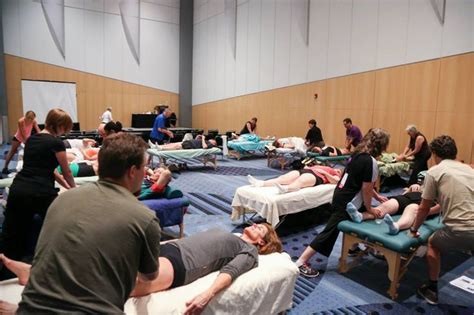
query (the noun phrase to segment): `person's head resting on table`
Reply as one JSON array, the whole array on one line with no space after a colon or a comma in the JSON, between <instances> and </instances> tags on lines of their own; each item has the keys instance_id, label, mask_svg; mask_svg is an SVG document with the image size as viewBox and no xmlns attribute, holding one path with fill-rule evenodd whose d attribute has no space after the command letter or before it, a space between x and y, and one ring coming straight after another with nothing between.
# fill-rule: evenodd
<instances>
[{"instance_id":1,"label":"person's head resting on table","mask_svg":"<svg viewBox=\"0 0 474 315\"><path fill-rule=\"evenodd\" d=\"M267 223L263 223L259 224L254 224L244 229L242 235L240 236L244 241L257 247L258 253L261 255L265 255L277 252L282 252L282 244L276 232L272 226Z\"/></svg>"},{"instance_id":2,"label":"person's head resting on table","mask_svg":"<svg viewBox=\"0 0 474 315\"><path fill-rule=\"evenodd\" d=\"M134 194L139 194L145 171L145 167L147 160L146 152L147 146L143 139L128 133L116 133L105 138L102 146L98 154L99 169L98 173L99 179L113 182L124 187Z\"/></svg>"}]
</instances>

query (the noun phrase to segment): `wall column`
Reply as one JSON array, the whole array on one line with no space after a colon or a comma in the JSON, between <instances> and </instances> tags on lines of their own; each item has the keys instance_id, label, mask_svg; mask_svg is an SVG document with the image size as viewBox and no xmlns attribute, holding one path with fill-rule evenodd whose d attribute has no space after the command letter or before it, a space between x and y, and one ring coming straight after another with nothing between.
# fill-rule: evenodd
<instances>
[{"instance_id":1,"label":"wall column","mask_svg":"<svg viewBox=\"0 0 474 315\"><path fill-rule=\"evenodd\" d=\"M180 32L179 39L180 37L179 56L179 114L179 125L185 127L191 127L192 123L192 78L193 50L193 7L194 1L190 0L181 0L180 5Z\"/></svg>"}]
</instances>

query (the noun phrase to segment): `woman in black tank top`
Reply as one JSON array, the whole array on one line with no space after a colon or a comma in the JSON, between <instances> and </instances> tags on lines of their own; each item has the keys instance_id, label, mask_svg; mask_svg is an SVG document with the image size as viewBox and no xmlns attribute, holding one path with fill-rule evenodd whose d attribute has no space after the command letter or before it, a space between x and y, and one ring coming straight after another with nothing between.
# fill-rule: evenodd
<instances>
[{"instance_id":1,"label":"woman in black tank top","mask_svg":"<svg viewBox=\"0 0 474 315\"><path fill-rule=\"evenodd\" d=\"M398 156L397 159L399 161L407 160L405 161L413 161L413 170L409 180L408 185L416 184L417 180L417 176L419 172L423 171L428 169L428 160L430 159L431 155L428 144L426 138L422 133L418 131L415 125L410 125L405 129L410 137L409 142L403 153Z\"/></svg>"}]
</instances>

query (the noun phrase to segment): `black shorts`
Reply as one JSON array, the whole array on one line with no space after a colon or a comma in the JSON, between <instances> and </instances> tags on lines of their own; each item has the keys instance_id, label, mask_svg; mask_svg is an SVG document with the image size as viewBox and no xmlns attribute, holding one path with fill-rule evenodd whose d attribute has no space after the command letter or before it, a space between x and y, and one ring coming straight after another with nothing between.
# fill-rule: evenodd
<instances>
[{"instance_id":1,"label":"black shorts","mask_svg":"<svg viewBox=\"0 0 474 315\"><path fill-rule=\"evenodd\" d=\"M415 204L419 205L420 204L422 199L421 196L421 192L409 192L407 193L402 195L390 197L390 199L394 199L398 201L399 206L398 210L396 214L402 214L404 210L407 206L411 204ZM433 201L430 206L431 207L435 205Z\"/></svg>"},{"instance_id":2,"label":"black shorts","mask_svg":"<svg viewBox=\"0 0 474 315\"><path fill-rule=\"evenodd\" d=\"M334 153L334 149L332 147L328 147L324 149L321 152L321 156L330 156L330 153ZM337 155L338 156L342 155L342 152L339 150L341 149L335 148Z\"/></svg>"},{"instance_id":3,"label":"black shorts","mask_svg":"<svg viewBox=\"0 0 474 315\"><path fill-rule=\"evenodd\" d=\"M193 145L193 142L191 141L183 141L182 144L182 149L186 150L191 149L195 149Z\"/></svg>"},{"instance_id":4,"label":"black shorts","mask_svg":"<svg viewBox=\"0 0 474 315\"><path fill-rule=\"evenodd\" d=\"M173 267L174 273L173 281L170 288L178 287L184 285L186 271L183 262L179 248L171 243L167 243L160 246L160 252L159 256L166 258L170 261Z\"/></svg>"},{"instance_id":5,"label":"black shorts","mask_svg":"<svg viewBox=\"0 0 474 315\"><path fill-rule=\"evenodd\" d=\"M78 163L78 170L77 177L83 177L96 176L93 166L86 163Z\"/></svg>"},{"instance_id":6,"label":"black shorts","mask_svg":"<svg viewBox=\"0 0 474 315\"><path fill-rule=\"evenodd\" d=\"M315 186L323 184L323 180L312 171L313 170L307 169L302 169L300 170L299 171L300 175L305 174L310 174L314 176L316 180L315 184L313 185Z\"/></svg>"}]
</instances>

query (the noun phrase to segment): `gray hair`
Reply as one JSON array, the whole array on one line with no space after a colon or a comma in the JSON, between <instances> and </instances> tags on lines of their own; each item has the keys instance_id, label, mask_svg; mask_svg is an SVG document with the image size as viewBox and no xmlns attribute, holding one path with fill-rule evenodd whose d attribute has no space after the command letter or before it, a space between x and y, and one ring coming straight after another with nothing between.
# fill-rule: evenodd
<instances>
[{"instance_id":1,"label":"gray hair","mask_svg":"<svg viewBox=\"0 0 474 315\"><path fill-rule=\"evenodd\" d=\"M407 126L406 129L407 132L411 132L416 133L418 131L416 125L412 124L411 124Z\"/></svg>"}]
</instances>

